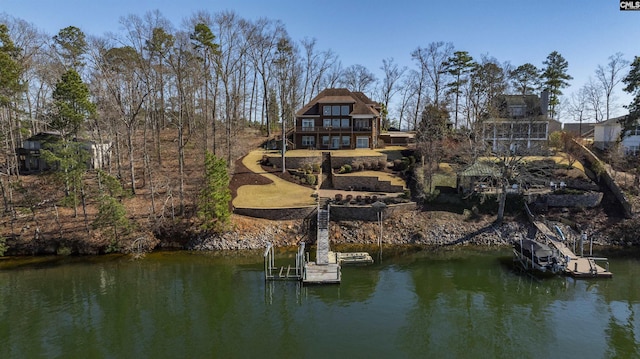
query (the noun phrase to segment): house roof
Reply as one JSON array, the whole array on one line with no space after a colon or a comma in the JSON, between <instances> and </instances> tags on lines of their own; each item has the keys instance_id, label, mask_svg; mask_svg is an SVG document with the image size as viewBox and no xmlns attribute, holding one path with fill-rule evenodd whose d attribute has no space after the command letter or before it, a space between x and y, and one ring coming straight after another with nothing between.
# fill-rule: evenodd
<instances>
[{"instance_id":1,"label":"house roof","mask_svg":"<svg viewBox=\"0 0 640 359\"><path fill-rule=\"evenodd\" d=\"M321 92L308 103L296 112L296 117L307 116L316 116L321 114L321 108L320 104L351 104L354 106L349 116L359 116L376 117L380 116L379 107L380 105L376 102L371 100L363 92L353 92L345 88L328 88Z\"/></svg>"},{"instance_id":2,"label":"house roof","mask_svg":"<svg viewBox=\"0 0 640 359\"><path fill-rule=\"evenodd\" d=\"M499 172L494 163L487 161L477 161L472 164L458 174L462 177L499 177Z\"/></svg>"},{"instance_id":3,"label":"house roof","mask_svg":"<svg viewBox=\"0 0 640 359\"><path fill-rule=\"evenodd\" d=\"M622 116L616 117L615 118L611 118L605 121L597 123L593 126L613 126L620 125L620 122L626 118L628 116L626 115Z\"/></svg>"},{"instance_id":4,"label":"house roof","mask_svg":"<svg viewBox=\"0 0 640 359\"><path fill-rule=\"evenodd\" d=\"M584 137L589 135L593 137L593 130L596 123L588 123L584 122L582 123L563 123L563 129L564 131L573 135Z\"/></svg>"},{"instance_id":5,"label":"house roof","mask_svg":"<svg viewBox=\"0 0 640 359\"><path fill-rule=\"evenodd\" d=\"M528 94L530 95L513 95L503 94L495 97L495 103L499 112L499 116L507 118L512 117L509 112L509 108L516 107L524 107L524 111L520 117L530 117L543 116L543 110L541 106L541 101L538 95Z\"/></svg>"}]
</instances>

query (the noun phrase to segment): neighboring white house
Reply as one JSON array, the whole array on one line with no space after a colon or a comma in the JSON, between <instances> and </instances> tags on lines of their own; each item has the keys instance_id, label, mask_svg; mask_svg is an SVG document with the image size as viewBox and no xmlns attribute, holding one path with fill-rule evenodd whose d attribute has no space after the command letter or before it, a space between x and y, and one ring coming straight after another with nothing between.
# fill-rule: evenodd
<instances>
[{"instance_id":1,"label":"neighboring white house","mask_svg":"<svg viewBox=\"0 0 640 359\"><path fill-rule=\"evenodd\" d=\"M594 125L594 146L602 150L608 149L618 141L622 130L621 120L623 120L626 116L613 118ZM635 127L627 132L621 142L621 147L625 153L635 155L640 154L640 125L636 125Z\"/></svg>"}]
</instances>

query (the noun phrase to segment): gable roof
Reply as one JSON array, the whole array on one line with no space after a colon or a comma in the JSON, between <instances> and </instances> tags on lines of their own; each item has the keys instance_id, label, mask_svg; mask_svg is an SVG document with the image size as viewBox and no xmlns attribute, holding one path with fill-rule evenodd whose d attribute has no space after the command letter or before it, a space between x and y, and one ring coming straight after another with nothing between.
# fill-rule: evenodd
<instances>
[{"instance_id":1,"label":"gable roof","mask_svg":"<svg viewBox=\"0 0 640 359\"><path fill-rule=\"evenodd\" d=\"M563 129L564 131L573 135L579 136L583 137L589 135L593 136L593 131L595 123L584 122L582 123L563 123Z\"/></svg>"},{"instance_id":2,"label":"gable roof","mask_svg":"<svg viewBox=\"0 0 640 359\"><path fill-rule=\"evenodd\" d=\"M327 88L321 92L308 103L295 113L297 117L304 116L317 116L321 114L321 104L348 104L353 106L350 116L367 116L376 117L380 116L379 107L381 106L376 102L371 100L363 92L353 92L345 88Z\"/></svg>"},{"instance_id":3,"label":"gable roof","mask_svg":"<svg viewBox=\"0 0 640 359\"><path fill-rule=\"evenodd\" d=\"M496 167L495 163L488 161L477 161L467 167L462 171L458 174L462 177L499 177L500 175L499 171Z\"/></svg>"},{"instance_id":4,"label":"gable roof","mask_svg":"<svg viewBox=\"0 0 640 359\"><path fill-rule=\"evenodd\" d=\"M626 115L622 115L624 116L614 117L616 118L611 118L602 122L597 123L593 126L612 126L621 125L621 122L628 116Z\"/></svg>"}]
</instances>

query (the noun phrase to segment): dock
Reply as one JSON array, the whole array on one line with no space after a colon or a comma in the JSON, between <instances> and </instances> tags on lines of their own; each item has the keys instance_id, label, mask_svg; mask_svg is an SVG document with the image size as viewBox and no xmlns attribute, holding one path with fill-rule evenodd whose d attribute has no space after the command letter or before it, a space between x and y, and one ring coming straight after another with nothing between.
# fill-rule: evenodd
<instances>
[{"instance_id":1,"label":"dock","mask_svg":"<svg viewBox=\"0 0 640 359\"><path fill-rule=\"evenodd\" d=\"M341 265L346 265L369 264L373 263L373 258L366 252L343 253L331 251L329 243L329 217L330 205L325 201L319 201L317 213L317 224L316 251L315 262L309 260L308 255L305 251L305 243L301 241L296 257L295 266L275 267L274 260L274 250L272 245L268 243L264 255L264 260L265 280L295 280L300 281L304 284L339 284L341 281Z\"/></svg>"},{"instance_id":2,"label":"dock","mask_svg":"<svg viewBox=\"0 0 640 359\"><path fill-rule=\"evenodd\" d=\"M609 263L607 258L588 256L584 256L576 255L566 244L566 239L559 227L555 226L556 232L552 231L544 222L535 219L528 207L525 203L525 208L531 222L533 223L537 230L541 232L547 240L548 244L556 248L564 257L568 259L564 274L576 278L612 278L613 274L609 270ZM604 262L605 267L600 266L595 262Z\"/></svg>"}]
</instances>

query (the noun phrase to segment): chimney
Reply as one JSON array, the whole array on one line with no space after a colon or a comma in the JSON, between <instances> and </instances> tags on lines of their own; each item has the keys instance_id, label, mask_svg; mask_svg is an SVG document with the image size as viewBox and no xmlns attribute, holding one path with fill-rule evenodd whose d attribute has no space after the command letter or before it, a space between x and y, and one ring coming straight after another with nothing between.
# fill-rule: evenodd
<instances>
[{"instance_id":1,"label":"chimney","mask_svg":"<svg viewBox=\"0 0 640 359\"><path fill-rule=\"evenodd\" d=\"M543 116L547 117L549 108L549 93L548 89L546 89L542 91L540 98L540 102L541 112Z\"/></svg>"}]
</instances>

